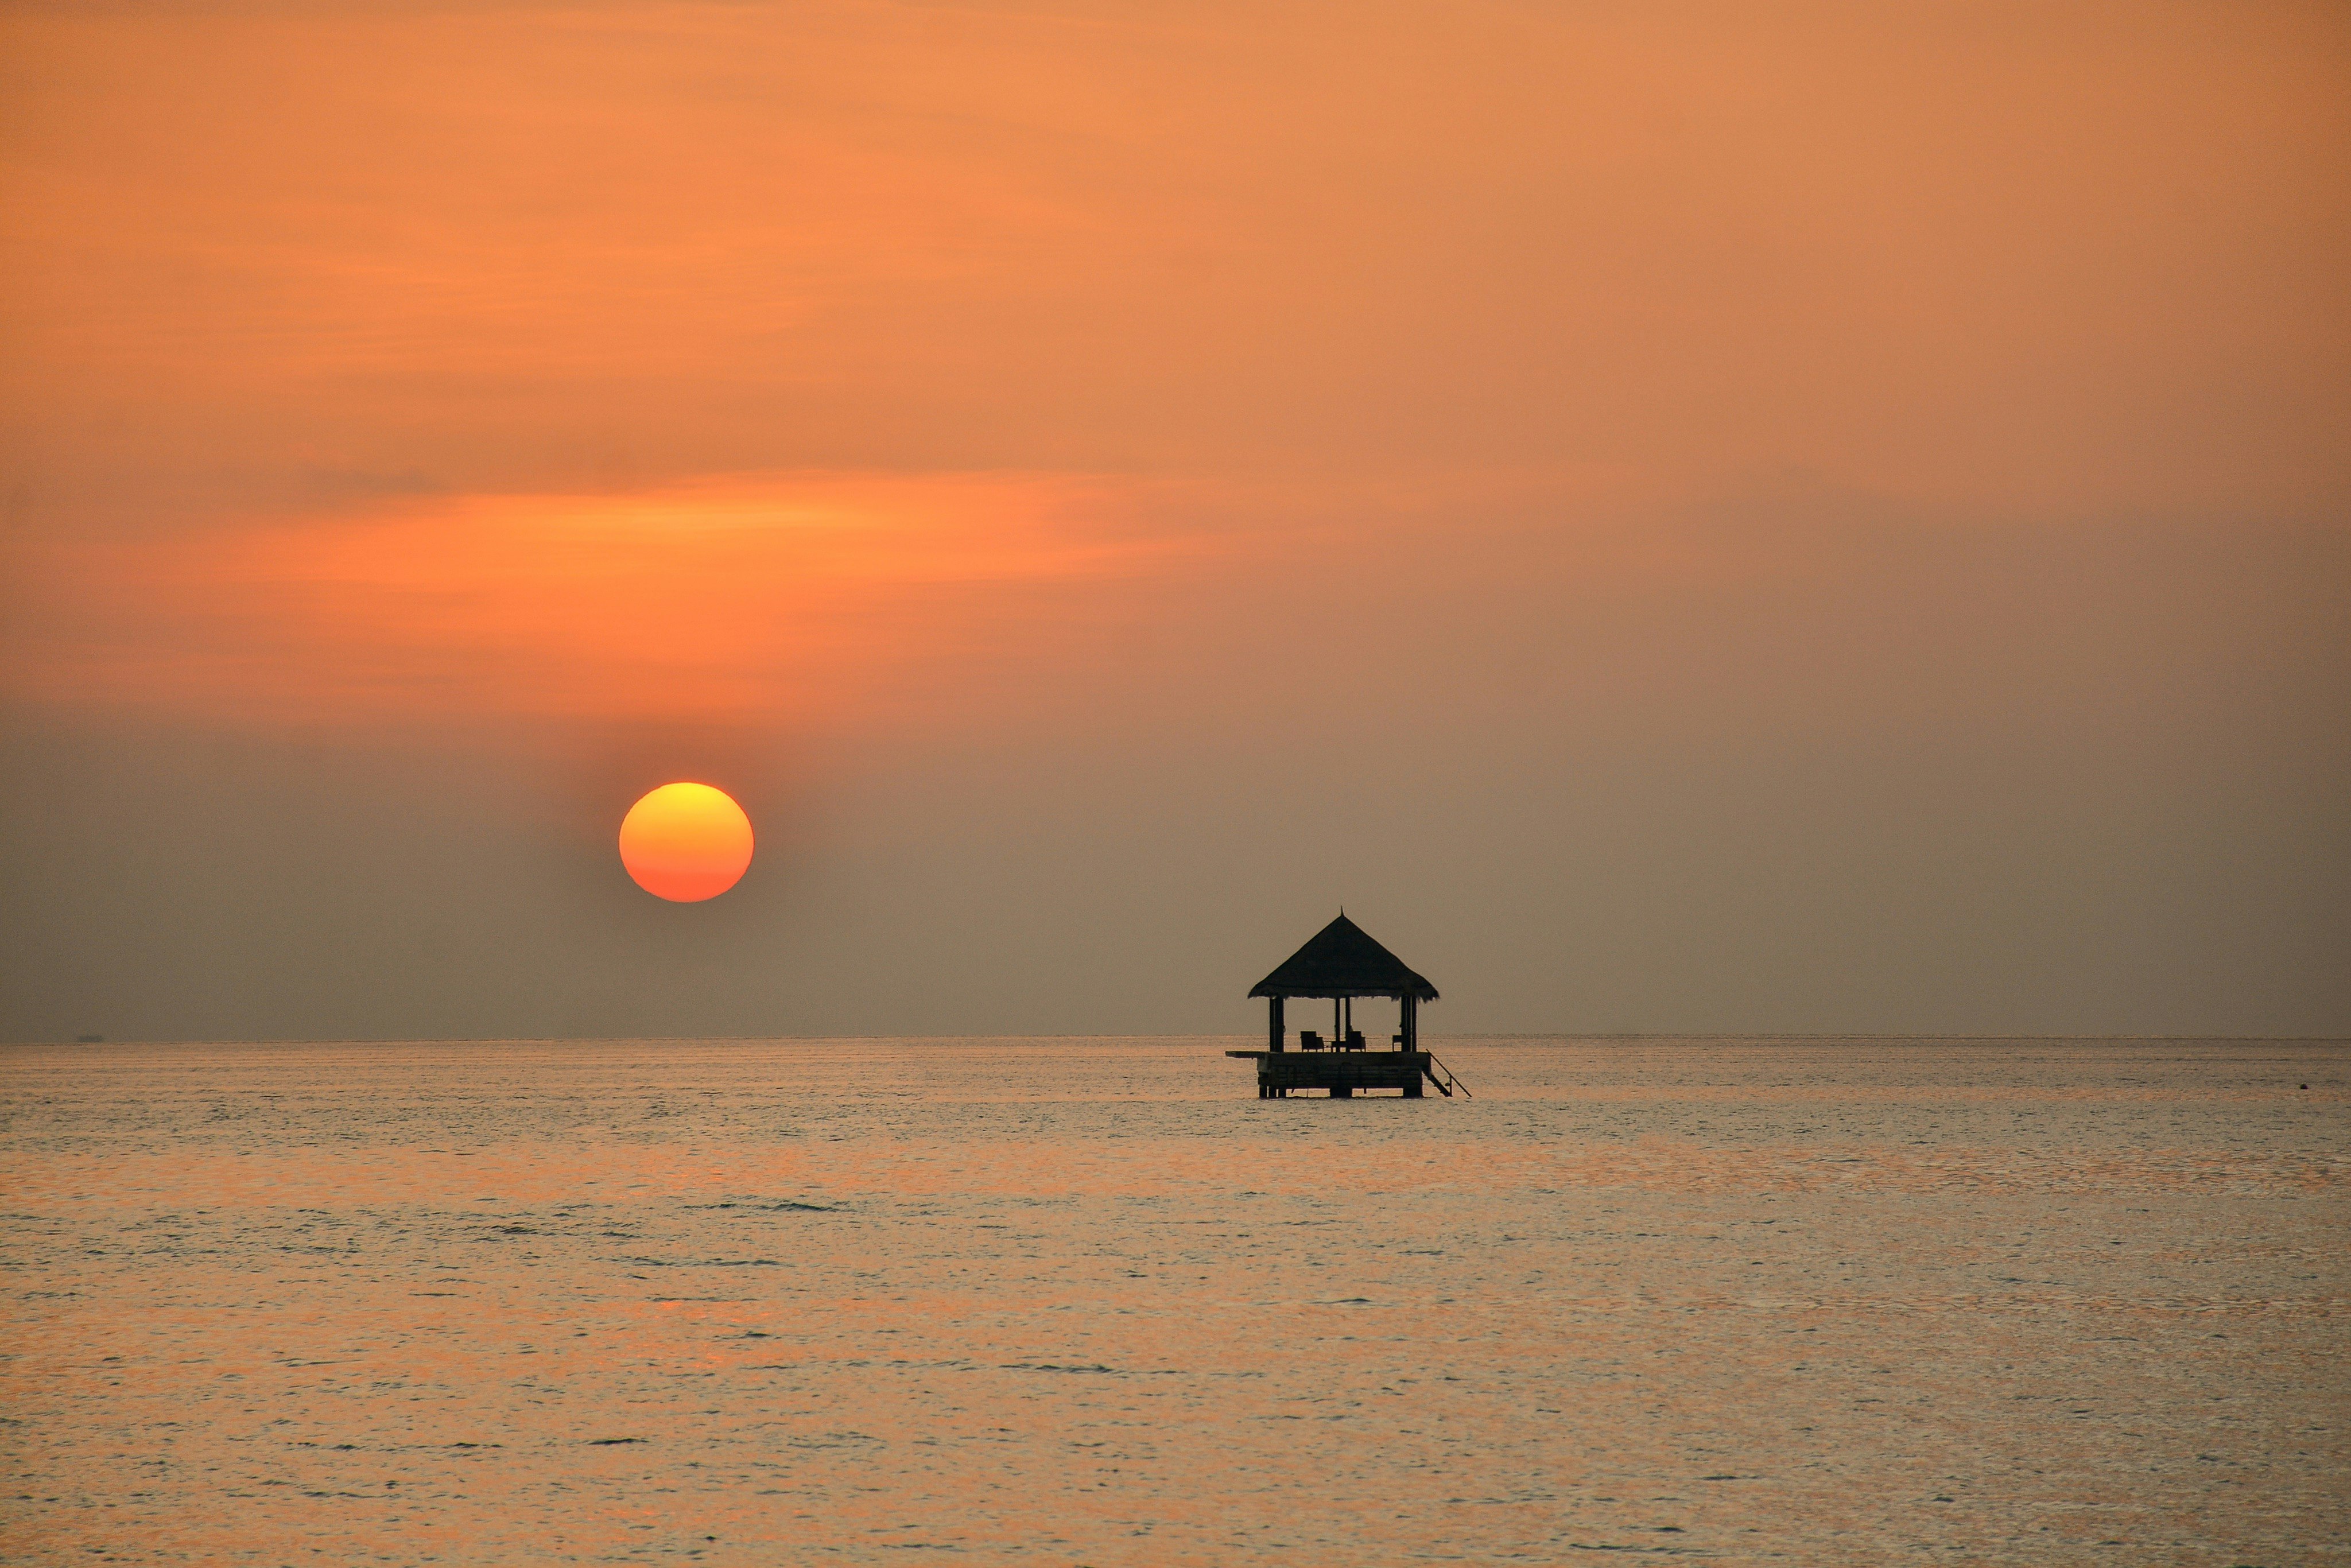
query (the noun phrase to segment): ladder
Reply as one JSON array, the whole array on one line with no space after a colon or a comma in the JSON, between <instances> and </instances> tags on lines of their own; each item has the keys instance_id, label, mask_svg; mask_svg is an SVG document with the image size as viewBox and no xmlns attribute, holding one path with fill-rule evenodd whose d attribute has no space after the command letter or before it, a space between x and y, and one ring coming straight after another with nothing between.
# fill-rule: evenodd
<instances>
[{"instance_id":1,"label":"ladder","mask_svg":"<svg viewBox=\"0 0 2351 1568\"><path fill-rule=\"evenodd\" d=\"M1474 1097L1468 1089L1448 1068L1432 1052L1427 1052L1428 1062L1425 1071L1429 1081L1434 1083L1445 1097L1452 1097L1458 1089L1463 1097Z\"/></svg>"}]
</instances>

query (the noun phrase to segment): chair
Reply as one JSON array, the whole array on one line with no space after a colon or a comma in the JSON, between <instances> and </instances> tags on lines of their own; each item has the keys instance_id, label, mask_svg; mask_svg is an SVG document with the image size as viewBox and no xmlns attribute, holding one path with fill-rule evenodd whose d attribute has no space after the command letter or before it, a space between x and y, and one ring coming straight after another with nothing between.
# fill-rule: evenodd
<instances>
[{"instance_id":1,"label":"chair","mask_svg":"<svg viewBox=\"0 0 2351 1568\"><path fill-rule=\"evenodd\" d=\"M1300 1049L1303 1051L1316 1051L1323 1049L1323 1043L1321 1036L1314 1030L1300 1030Z\"/></svg>"}]
</instances>

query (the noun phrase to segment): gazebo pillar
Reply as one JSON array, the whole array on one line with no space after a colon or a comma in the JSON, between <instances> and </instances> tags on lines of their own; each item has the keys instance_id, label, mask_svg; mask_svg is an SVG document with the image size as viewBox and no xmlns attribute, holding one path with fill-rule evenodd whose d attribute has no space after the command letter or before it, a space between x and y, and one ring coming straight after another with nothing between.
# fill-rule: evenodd
<instances>
[{"instance_id":1,"label":"gazebo pillar","mask_svg":"<svg viewBox=\"0 0 2351 1568\"><path fill-rule=\"evenodd\" d=\"M1417 1051L1416 1023L1416 997L1407 991L1401 998L1400 1033L1402 1037L1402 1048L1407 1051Z\"/></svg>"},{"instance_id":2,"label":"gazebo pillar","mask_svg":"<svg viewBox=\"0 0 2351 1568\"><path fill-rule=\"evenodd\" d=\"M1269 1051L1280 1053L1285 1048L1284 998L1279 995L1269 997Z\"/></svg>"}]
</instances>

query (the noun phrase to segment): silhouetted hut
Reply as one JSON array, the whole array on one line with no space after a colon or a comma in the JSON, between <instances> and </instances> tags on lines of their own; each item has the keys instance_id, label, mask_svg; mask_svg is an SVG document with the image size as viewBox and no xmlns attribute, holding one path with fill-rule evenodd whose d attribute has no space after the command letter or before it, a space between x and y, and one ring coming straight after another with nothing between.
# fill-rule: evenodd
<instances>
[{"instance_id":1,"label":"silhouetted hut","mask_svg":"<svg viewBox=\"0 0 2351 1568\"><path fill-rule=\"evenodd\" d=\"M1287 1097L1294 1089L1323 1088L1333 1097L1350 1097L1358 1090L1395 1087L1407 1097L1422 1097L1424 1082L1433 1082L1448 1097L1458 1085L1417 1043L1418 1004L1438 999L1438 990L1347 918L1343 913L1248 993L1269 1001L1267 1050L1259 1051L1228 1051L1228 1055L1258 1061L1259 1098ZM1399 1026L1387 1051L1370 1051L1353 1022L1353 1003L1358 998L1390 998L1399 1001ZM1301 1030L1298 1051L1288 1051L1284 1004L1291 998L1330 998L1333 1007L1332 1037L1326 1041L1315 1031Z\"/></svg>"}]
</instances>

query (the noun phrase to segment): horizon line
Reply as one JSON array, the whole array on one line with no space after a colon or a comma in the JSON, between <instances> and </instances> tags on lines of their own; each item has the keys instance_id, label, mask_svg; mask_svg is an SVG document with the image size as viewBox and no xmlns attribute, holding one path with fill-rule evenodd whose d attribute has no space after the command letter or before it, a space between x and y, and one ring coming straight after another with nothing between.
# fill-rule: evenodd
<instances>
[{"instance_id":1,"label":"horizon line","mask_svg":"<svg viewBox=\"0 0 2351 1568\"><path fill-rule=\"evenodd\" d=\"M34 1039L0 1040L0 1049L67 1046L297 1045L552 1043L655 1043L858 1040L941 1041L1034 1040L1220 1040L1261 1038L1261 1030L1217 1031L1039 1031L946 1034L888 1032L835 1032L765 1034L433 1035ZM1423 1038L1434 1040L1581 1040L1793 1041L1869 1040L1892 1042L2108 1041L2351 1044L2351 1034L2264 1035L2261 1034L2114 1032L2044 1033L2023 1031L1721 1031L1621 1030L1588 1031L1469 1031L1447 1035L1423 1030Z\"/></svg>"}]
</instances>

